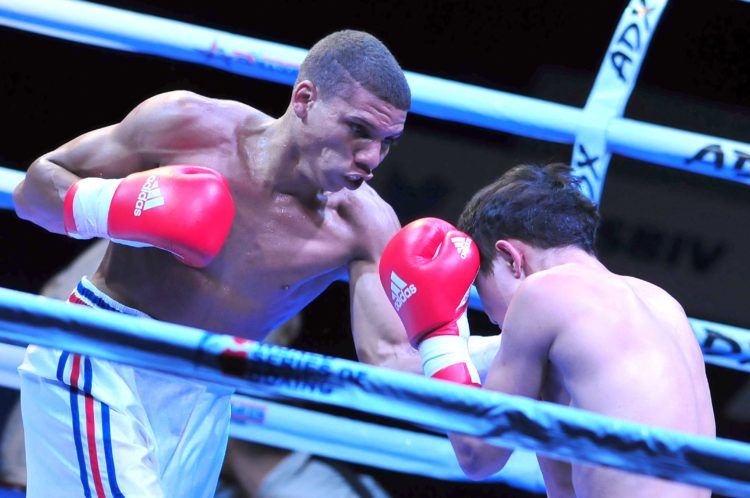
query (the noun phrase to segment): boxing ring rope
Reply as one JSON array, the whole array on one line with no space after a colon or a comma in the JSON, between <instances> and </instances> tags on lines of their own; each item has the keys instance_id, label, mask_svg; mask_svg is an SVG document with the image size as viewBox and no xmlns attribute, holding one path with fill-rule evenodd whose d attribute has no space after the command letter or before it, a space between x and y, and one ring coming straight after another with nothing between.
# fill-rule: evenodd
<instances>
[{"instance_id":1,"label":"boxing ring rope","mask_svg":"<svg viewBox=\"0 0 750 498\"><path fill-rule=\"evenodd\" d=\"M580 178L582 191L597 204L600 203L604 182L611 157L607 144L607 133L608 123L614 119L621 118L634 87L653 34L659 22L668 0L651 0L650 6L646 7L646 2L631 1L620 19L583 110L587 118L578 131L570 164L575 175Z\"/></svg>"},{"instance_id":2,"label":"boxing ring rope","mask_svg":"<svg viewBox=\"0 0 750 498\"><path fill-rule=\"evenodd\" d=\"M451 449L445 438L380 426L245 397L235 395L232 406L231 436L290 449L308 452L370 466L448 480L465 480L465 476L458 466ZM750 371L747 352L750 348L750 333L742 329L695 319L690 319L697 338L703 349L706 362ZM543 492L545 488L533 454L516 450L504 470L489 479L533 492ZM0 343L0 385L17 388L18 384L16 369L22 360L23 349ZM25 177L23 172L0 167L0 207L12 209L12 189ZM475 309L482 309L474 288L469 303ZM306 421L304 434L300 433L300 419ZM317 429L311 430L311 421L317 421ZM323 429L336 426L335 434ZM359 447L352 447L353 442L359 442ZM249 406L253 415L247 416ZM325 434L323 440L315 435Z\"/></svg>"},{"instance_id":3,"label":"boxing ring rope","mask_svg":"<svg viewBox=\"0 0 750 498\"><path fill-rule=\"evenodd\" d=\"M0 166L0 209L14 210L14 206L12 194L15 187L25 178L25 172L20 171Z\"/></svg>"},{"instance_id":4,"label":"boxing ring rope","mask_svg":"<svg viewBox=\"0 0 750 498\"><path fill-rule=\"evenodd\" d=\"M231 400L232 410L230 433L232 437L388 470L445 480L466 481L466 476L460 468L447 439L436 435L389 427L286 405L243 395L234 395ZM487 481L503 483L532 492L544 493L545 487L533 452L516 451L504 469ZM16 369L23 360L25 348L0 343L0 386L19 389L20 380Z\"/></svg>"},{"instance_id":5,"label":"boxing ring rope","mask_svg":"<svg viewBox=\"0 0 750 498\"><path fill-rule=\"evenodd\" d=\"M156 365L160 371L233 387L243 394L309 401L348 408L426 426L441 431L455 431L486 438L490 443L530 449L555 458L609 466L713 489L726 495L738 497L750 495L750 445L720 438L714 439L654 428L577 409L425 378L415 375L209 332L203 330L105 311L75 306L56 300L0 288L0 337L5 342L21 345L31 343L53 348L65 343L66 350L153 370Z\"/></svg>"}]
</instances>

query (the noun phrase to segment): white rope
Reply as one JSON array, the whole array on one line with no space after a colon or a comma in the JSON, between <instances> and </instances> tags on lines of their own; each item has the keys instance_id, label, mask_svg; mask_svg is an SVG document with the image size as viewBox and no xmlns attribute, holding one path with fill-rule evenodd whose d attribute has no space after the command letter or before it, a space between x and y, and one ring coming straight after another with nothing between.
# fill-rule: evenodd
<instances>
[{"instance_id":1,"label":"white rope","mask_svg":"<svg viewBox=\"0 0 750 498\"><path fill-rule=\"evenodd\" d=\"M66 350L149 369L158 364L160 371L230 386L246 394L266 397L298 399L339 406L389 417L444 431L453 431L481 437L493 444L530 449L555 458L611 467L661 477L711 489L736 497L750 495L750 445L720 438L714 439L650 427L572 408L425 378L419 376L236 338L207 331L63 303L59 301L0 288L0 337L3 341L18 344L34 343L48 348L66 344Z\"/></svg>"},{"instance_id":2,"label":"white rope","mask_svg":"<svg viewBox=\"0 0 750 498\"><path fill-rule=\"evenodd\" d=\"M343 417L326 414L242 395L234 395L231 400L232 412L230 435L235 438L318 455L372 467L452 481L467 481L466 477L458 465L452 449L446 438L430 434L388 427ZM545 488L534 453L518 450L503 470L488 480L505 484L532 492L544 493ZM25 348L0 342L0 386L19 390L20 380L17 369L23 360Z\"/></svg>"}]
</instances>

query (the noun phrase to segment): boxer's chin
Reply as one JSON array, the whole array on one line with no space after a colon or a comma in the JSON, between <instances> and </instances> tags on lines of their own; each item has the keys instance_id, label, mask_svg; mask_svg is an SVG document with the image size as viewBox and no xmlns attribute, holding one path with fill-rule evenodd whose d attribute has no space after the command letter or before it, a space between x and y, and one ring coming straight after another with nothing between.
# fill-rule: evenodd
<instances>
[{"instance_id":1,"label":"boxer's chin","mask_svg":"<svg viewBox=\"0 0 750 498\"><path fill-rule=\"evenodd\" d=\"M327 184L322 186L322 191L326 193L335 193L345 189L348 190L357 190L365 180L359 178L355 180L346 175L342 175L330 179Z\"/></svg>"}]
</instances>

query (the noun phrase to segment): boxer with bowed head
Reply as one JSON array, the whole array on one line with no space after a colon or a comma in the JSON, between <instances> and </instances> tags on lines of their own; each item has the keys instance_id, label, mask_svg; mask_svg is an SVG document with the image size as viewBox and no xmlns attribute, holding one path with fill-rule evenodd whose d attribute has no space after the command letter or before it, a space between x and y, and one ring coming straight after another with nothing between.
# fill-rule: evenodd
<instances>
[{"instance_id":1,"label":"boxer with bowed head","mask_svg":"<svg viewBox=\"0 0 750 498\"><path fill-rule=\"evenodd\" d=\"M595 257L594 242L598 219L597 208L581 193L568 165L553 164L543 167L524 165L515 167L472 197L460 218L459 227L475 240L480 254L480 270L475 282L486 313L502 330L503 339L488 372L484 388L577 407L612 417L707 436L716 435L711 400L702 355L682 307L667 292L645 281L612 273ZM539 457L549 496L664 497L709 497L710 491L601 467L560 462ZM482 478L500 470L513 450L489 445L476 438L452 433L451 439L460 464L471 478Z\"/></svg>"},{"instance_id":2,"label":"boxer with bowed head","mask_svg":"<svg viewBox=\"0 0 750 498\"><path fill-rule=\"evenodd\" d=\"M370 34L343 30L325 37L312 48L300 68L286 113L276 119L239 102L211 99L184 91L169 92L145 100L117 124L89 132L36 159L14 194L17 214L53 232L81 238L104 237L113 241L93 278L82 281L71 301L258 340L296 313L337 279L350 279L352 327L359 356L364 361L388 365L412 362L417 358L380 287L376 265L383 246L400 226L392 209L366 184L403 130L411 95L401 68L386 47ZM212 496L226 442L230 393L181 379L33 346L22 369L22 392L29 458L29 496L83 496L109 487L128 496ZM107 412L108 439L101 441L102 431L86 432L97 413ZM201 448L201 458L181 453ZM86 393L86 408L77 404Z\"/></svg>"}]
</instances>

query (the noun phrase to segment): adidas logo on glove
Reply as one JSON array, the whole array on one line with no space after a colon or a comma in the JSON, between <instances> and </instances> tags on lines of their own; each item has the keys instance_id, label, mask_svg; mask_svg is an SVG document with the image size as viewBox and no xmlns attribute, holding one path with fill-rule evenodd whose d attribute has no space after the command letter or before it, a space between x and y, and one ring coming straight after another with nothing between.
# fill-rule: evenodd
<instances>
[{"instance_id":1,"label":"adidas logo on glove","mask_svg":"<svg viewBox=\"0 0 750 498\"><path fill-rule=\"evenodd\" d=\"M461 259L465 259L469 253L472 241L471 238L457 236L450 238L455 247Z\"/></svg>"},{"instance_id":2,"label":"adidas logo on glove","mask_svg":"<svg viewBox=\"0 0 750 498\"><path fill-rule=\"evenodd\" d=\"M136 216L141 216L142 212L165 204L164 198L159 187L156 175L152 175L147 178L138 195L133 214Z\"/></svg>"},{"instance_id":3,"label":"adidas logo on glove","mask_svg":"<svg viewBox=\"0 0 750 498\"><path fill-rule=\"evenodd\" d=\"M416 294L417 290L416 286L413 284L408 284L395 274L395 272L391 272L391 287L393 304L396 311L399 311L409 298Z\"/></svg>"}]
</instances>

